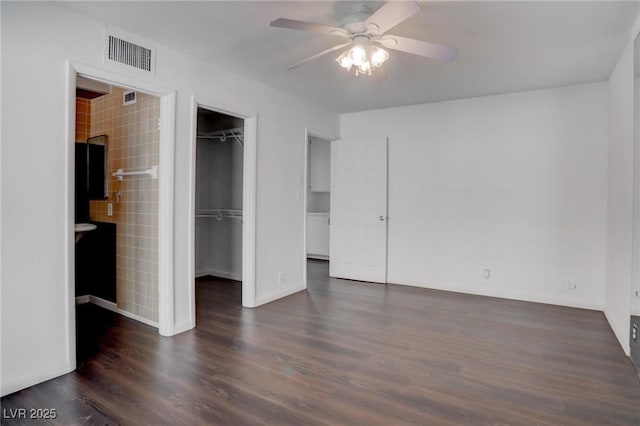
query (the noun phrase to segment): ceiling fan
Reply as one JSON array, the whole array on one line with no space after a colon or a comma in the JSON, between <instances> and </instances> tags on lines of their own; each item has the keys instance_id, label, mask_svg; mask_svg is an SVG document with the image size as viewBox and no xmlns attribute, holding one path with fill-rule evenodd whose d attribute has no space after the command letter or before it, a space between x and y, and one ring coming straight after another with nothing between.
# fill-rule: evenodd
<instances>
[{"instance_id":1,"label":"ceiling fan","mask_svg":"<svg viewBox=\"0 0 640 426\"><path fill-rule=\"evenodd\" d=\"M388 59L389 55L385 48L415 55L447 62L455 61L459 50L428 42L385 33L389 30L420 11L422 7L414 0L412 1L389 1L373 13L367 5L356 5L351 15L346 18L342 26L338 27L283 18L276 19L269 24L273 27L309 31L344 38L344 42L316 54L288 68L293 69L331 52L349 48L336 58L336 62L348 71L354 69L356 75L372 75L373 70L380 67Z\"/></svg>"}]
</instances>

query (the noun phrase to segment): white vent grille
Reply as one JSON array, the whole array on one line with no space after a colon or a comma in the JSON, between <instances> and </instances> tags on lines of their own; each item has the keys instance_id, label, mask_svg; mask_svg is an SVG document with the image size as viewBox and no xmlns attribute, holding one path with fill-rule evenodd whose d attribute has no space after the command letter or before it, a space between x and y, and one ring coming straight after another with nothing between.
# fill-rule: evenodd
<instances>
[{"instance_id":1,"label":"white vent grille","mask_svg":"<svg viewBox=\"0 0 640 426\"><path fill-rule=\"evenodd\" d=\"M123 106L126 106L136 104L137 100L137 92L133 90L128 90L123 93Z\"/></svg>"},{"instance_id":2,"label":"white vent grille","mask_svg":"<svg viewBox=\"0 0 640 426\"><path fill-rule=\"evenodd\" d=\"M108 45L107 58L112 61L131 66L132 67L149 72L152 72L152 50L111 35L108 35Z\"/></svg>"}]
</instances>

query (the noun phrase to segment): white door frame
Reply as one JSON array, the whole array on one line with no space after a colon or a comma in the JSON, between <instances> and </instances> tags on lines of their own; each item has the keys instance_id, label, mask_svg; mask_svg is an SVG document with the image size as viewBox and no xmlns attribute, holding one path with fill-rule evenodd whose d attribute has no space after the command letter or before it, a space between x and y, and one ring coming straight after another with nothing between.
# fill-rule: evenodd
<instances>
[{"instance_id":1,"label":"white door frame","mask_svg":"<svg viewBox=\"0 0 640 426\"><path fill-rule=\"evenodd\" d=\"M149 82L125 75L116 73L77 62L67 61L66 126L66 177L65 200L67 221L64 230L67 237L65 244L67 293L67 360L71 370L76 367L75 320L75 239L74 233L75 175L75 121L76 77L80 75L110 84L151 94L161 98L159 181L159 227L158 231L159 257L159 334L169 336L174 334L174 205L174 157L175 135L175 113L176 91L160 85L155 82Z\"/></svg>"},{"instance_id":2,"label":"white door frame","mask_svg":"<svg viewBox=\"0 0 640 426\"><path fill-rule=\"evenodd\" d=\"M242 306L251 308L256 306L256 207L257 185L257 114L253 113L240 112L240 109L211 100L201 98L194 95L191 99L192 108L191 127L191 142L189 150L190 170L189 169L190 179L188 191L189 203L188 207L189 223L188 259L189 300L189 320L191 329L196 326L195 273L195 207L196 173L197 121L197 111L199 107L208 110L243 119L244 123L243 174L243 189L242 260Z\"/></svg>"},{"instance_id":3,"label":"white door frame","mask_svg":"<svg viewBox=\"0 0 640 426\"><path fill-rule=\"evenodd\" d=\"M303 199L304 206L303 213L303 235L302 254L303 252L302 261L303 283L305 290L307 287L307 219L308 207L309 177L309 137L316 137L327 141L327 143L339 139L336 137L332 137L309 128L305 128L304 161L304 175L303 180L304 184Z\"/></svg>"}]
</instances>

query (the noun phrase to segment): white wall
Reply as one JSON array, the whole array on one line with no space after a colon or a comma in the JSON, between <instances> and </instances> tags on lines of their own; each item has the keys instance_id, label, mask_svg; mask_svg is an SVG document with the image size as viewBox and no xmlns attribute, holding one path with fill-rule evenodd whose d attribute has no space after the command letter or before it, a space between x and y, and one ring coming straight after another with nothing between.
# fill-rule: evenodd
<instances>
[{"instance_id":1,"label":"white wall","mask_svg":"<svg viewBox=\"0 0 640 426\"><path fill-rule=\"evenodd\" d=\"M635 64L640 58L634 58L634 102L633 106L634 138L634 169L633 174L634 190L632 228L633 226L631 290L631 301L630 314L636 316L640 316L640 297L636 296L635 292L640 291L640 108L640 71ZM640 44L634 46L634 57L640 48ZM640 43L640 40L635 42Z\"/></svg>"},{"instance_id":2,"label":"white wall","mask_svg":"<svg viewBox=\"0 0 640 426\"><path fill-rule=\"evenodd\" d=\"M388 282L587 308L602 309L605 275L607 166L606 159L607 83L585 85L341 115L341 138L389 136ZM484 268L492 269L492 282L483 280ZM568 281L577 283L577 290L568 290Z\"/></svg>"},{"instance_id":3,"label":"white wall","mask_svg":"<svg viewBox=\"0 0 640 426\"><path fill-rule=\"evenodd\" d=\"M629 341L632 256L632 218L633 196L633 102L634 93L633 82L633 43L630 43L623 52L609 79L608 115L609 119L608 170L608 209L607 232L607 273L605 301L605 312L610 324L626 353L629 354Z\"/></svg>"},{"instance_id":4,"label":"white wall","mask_svg":"<svg viewBox=\"0 0 640 426\"><path fill-rule=\"evenodd\" d=\"M2 349L1 380L3 395L68 371L74 366L73 354L68 353L67 318L66 241L70 239L63 226L68 219L65 204L66 176L65 161L66 59L102 68L103 24L53 3L2 2L2 210ZM157 47L157 84L177 90L176 114L175 185L175 319L178 329L189 323L189 268L187 257L189 241L188 224L192 219L188 214L190 171L191 96L232 111L258 114L257 229L257 299L264 300L302 288L304 200L297 198L298 178L304 175L305 128L309 127L327 134L336 134L337 118L334 114L256 82L211 66L162 46ZM278 271L286 272L286 283L278 284Z\"/></svg>"}]
</instances>

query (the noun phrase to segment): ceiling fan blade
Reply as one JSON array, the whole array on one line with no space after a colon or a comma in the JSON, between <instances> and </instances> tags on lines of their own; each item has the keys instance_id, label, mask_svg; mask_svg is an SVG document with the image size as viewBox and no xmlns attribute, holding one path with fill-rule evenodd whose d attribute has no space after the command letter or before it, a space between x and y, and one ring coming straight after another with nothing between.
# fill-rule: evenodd
<instances>
[{"instance_id":1,"label":"ceiling fan blade","mask_svg":"<svg viewBox=\"0 0 640 426\"><path fill-rule=\"evenodd\" d=\"M307 31L344 37L350 37L350 33L342 28L325 25L283 18L279 18L271 22L270 26L274 27Z\"/></svg>"},{"instance_id":2,"label":"ceiling fan blade","mask_svg":"<svg viewBox=\"0 0 640 426\"><path fill-rule=\"evenodd\" d=\"M386 3L370 16L365 22L372 28L371 33L376 34L382 34L420 11L422 7L414 0L410 1L390 1Z\"/></svg>"},{"instance_id":3,"label":"ceiling fan blade","mask_svg":"<svg viewBox=\"0 0 640 426\"><path fill-rule=\"evenodd\" d=\"M352 43L350 40L349 42L337 45L316 54L299 62L292 66L287 69L291 70L319 57L329 53L346 47Z\"/></svg>"},{"instance_id":4,"label":"ceiling fan blade","mask_svg":"<svg viewBox=\"0 0 640 426\"><path fill-rule=\"evenodd\" d=\"M387 35L378 40L384 47L403 52L447 62L453 62L458 56L458 49L446 47L444 46L428 42L399 36L393 35Z\"/></svg>"}]
</instances>

